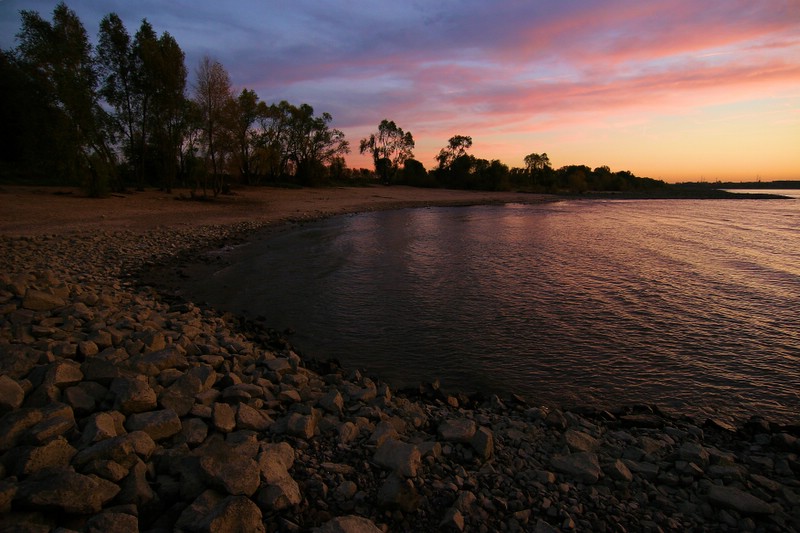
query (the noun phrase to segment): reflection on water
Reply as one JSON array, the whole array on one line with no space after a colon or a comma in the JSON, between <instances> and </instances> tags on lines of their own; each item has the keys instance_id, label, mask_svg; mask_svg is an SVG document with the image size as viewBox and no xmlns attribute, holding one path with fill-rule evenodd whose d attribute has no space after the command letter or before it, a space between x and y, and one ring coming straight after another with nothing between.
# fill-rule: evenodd
<instances>
[{"instance_id":1,"label":"reflection on water","mask_svg":"<svg viewBox=\"0 0 800 533\"><path fill-rule=\"evenodd\" d=\"M312 356L338 358L348 367L364 368L399 387L439 378L445 386L465 390L512 391L541 403L610 406L636 402L659 403L699 415L705 411L740 417L760 412L781 420L796 419L800 401L800 210L797 201L742 201L587 201L528 206L411 209L334 218L262 240L248 247L235 265L218 272L209 283L192 288L192 295L226 309L264 316L277 328L293 327L298 333L292 340Z\"/></svg>"}]
</instances>

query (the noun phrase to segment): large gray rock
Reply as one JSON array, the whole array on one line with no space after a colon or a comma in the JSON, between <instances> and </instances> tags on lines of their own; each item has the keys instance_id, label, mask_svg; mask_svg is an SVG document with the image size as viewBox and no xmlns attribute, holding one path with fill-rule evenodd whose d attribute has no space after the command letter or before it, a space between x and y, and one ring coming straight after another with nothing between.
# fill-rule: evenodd
<instances>
[{"instance_id":1,"label":"large gray rock","mask_svg":"<svg viewBox=\"0 0 800 533\"><path fill-rule=\"evenodd\" d=\"M551 461L552 466L558 471L577 481L591 484L597 482L602 473L597 455L593 453L585 452L580 452L562 456L556 456Z\"/></svg>"}]
</instances>

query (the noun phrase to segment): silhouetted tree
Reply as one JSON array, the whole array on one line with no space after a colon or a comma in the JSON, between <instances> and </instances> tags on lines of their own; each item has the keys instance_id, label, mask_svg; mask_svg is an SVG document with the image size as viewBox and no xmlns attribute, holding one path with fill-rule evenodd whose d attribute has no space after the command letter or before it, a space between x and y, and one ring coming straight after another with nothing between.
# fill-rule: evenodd
<instances>
[{"instance_id":1,"label":"silhouetted tree","mask_svg":"<svg viewBox=\"0 0 800 533\"><path fill-rule=\"evenodd\" d=\"M108 117L98 101L98 76L91 45L84 27L77 15L62 2L54 8L52 24L33 11L21 11L22 27L18 37L17 57L24 71L34 85L38 86L43 105L47 107L53 120L50 126L55 144L51 147L55 153L59 153L59 170L72 179L82 181L90 195L99 195L104 193L115 172L115 158L107 142Z\"/></svg>"},{"instance_id":2,"label":"silhouetted tree","mask_svg":"<svg viewBox=\"0 0 800 533\"><path fill-rule=\"evenodd\" d=\"M232 97L230 77L223 66L217 61L205 56L198 66L196 73L197 80L194 89L194 99L197 105L201 119L204 144L206 158L210 161L213 195L217 196L223 190L224 182L222 171L222 166L224 155L221 150L221 146L224 142L225 126L225 111ZM206 196L206 185L204 180L202 193Z\"/></svg>"},{"instance_id":3,"label":"silhouetted tree","mask_svg":"<svg viewBox=\"0 0 800 533\"><path fill-rule=\"evenodd\" d=\"M385 119L378 125L378 134L374 133L360 141L360 154L370 153L373 158L376 172L381 178L384 183L388 183L391 177L403 162L413 157L413 149L415 145L411 132L405 132L392 121Z\"/></svg>"},{"instance_id":4,"label":"silhouetted tree","mask_svg":"<svg viewBox=\"0 0 800 533\"><path fill-rule=\"evenodd\" d=\"M450 138L448 142L448 146L442 149L436 157L438 164L438 168L442 170L447 170L457 158L461 157L467 154L467 150L472 147L472 138L468 136L457 135Z\"/></svg>"}]
</instances>

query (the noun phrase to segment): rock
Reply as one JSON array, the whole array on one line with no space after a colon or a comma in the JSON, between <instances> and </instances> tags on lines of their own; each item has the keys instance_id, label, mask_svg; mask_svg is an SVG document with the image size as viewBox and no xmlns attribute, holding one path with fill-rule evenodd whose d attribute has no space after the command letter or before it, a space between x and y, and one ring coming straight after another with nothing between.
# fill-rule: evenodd
<instances>
[{"instance_id":1,"label":"rock","mask_svg":"<svg viewBox=\"0 0 800 533\"><path fill-rule=\"evenodd\" d=\"M494 442L493 433L488 428L480 427L476 431L470 441L471 446L482 460L489 460L494 454Z\"/></svg>"},{"instance_id":2,"label":"rock","mask_svg":"<svg viewBox=\"0 0 800 533\"><path fill-rule=\"evenodd\" d=\"M81 415L85 415L94 411L97 404L96 399L86 391L85 387L76 386L72 386L65 389L62 394L63 401L72 407L75 413Z\"/></svg>"},{"instance_id":3,"label":"rock","mask_svg":"<svg viewBox=\"0 0 800 533\"><path fill-rule=\"evenodd\" d=\"M339 426L337 430L339 441L342 444L347 444L355 440L359 436L360 432L359 428L356 425L349 421L343 423Z\"/></svg>"},{"instance_id":4,"label":"rock","mask_svg":"<svg viewBox=\"0 0 800 533\"><path fill-rule=\"evenodd\" d=\"M36 447L30 446L14 448L3 458L13 475L24 476L35 473L46 468L67 467L77 452L63 437L59 437L41 446Z\"/></svg>"},{"instance_id":5,"label":"rock","mask_svg":"<svg viewBox=\"0 0 800 533\"><path fill-rule=\"evenodd\" d=\"M382 533L382 530L377 527L373 522L366 518L359 516L349 515L331 519L320 527L313 529L314 533Z\"/></svg>"},{"instance_id":6,"label":"rock","mask_svg":"<svg viewBox=\"0 0 800 533\"><path fill-rule=\"evenodd\" d=\"M181 433L186 443L190 445L198 445L203 443L207 436L208 432L208 427L202 419L192 417L185 420L182 424L182 428Z\"/></svg>"},{"instance_id":7,"label":"rock","mask_svg":"<svg viewBox=\"0 0 800 533\"><path fill-rule=\"evenodd\" d=\"M256 498L257 503L262 509L270 511L279 511L297 505L302 502L302 497L299 486L291 477L287 476L266 485L258 491Z\"/></svg>"},{"instance_id":8,"label":"rock","mask_svg":"<svg viewBox=\"0 0 800 533\"><path fill-rule=\"evenodd\" d=\"M210 486L232 495L252 496L258 488L260 483L260 471L258 463L248 457L230 453L215 453L200 458L200 467L205 479Z\"/></svg>"},{"instance_id":9,"label":"rock","mask_svg":"<svg viewBox=\"0 0 800 533\"><path fill-rule=\"evenodd\" d=\"M34 311L50 311L66 305L64 299L47 292L29 288L26 292L22 304L22 308Z\"/></svg>"},{"instance_id":10,"label":"rock","mask_svg":"<svg viewBox=\"0 0 800 533\"><path fill-rule=\"evenodd\" d=\"M236 531L262 533L266 531L263 523L261 510L248 498L240 495L227 497L214 506L200 524L199 530L213 532L232 532Z\"/></svg>"},{"instance_id":11,"label":"rock","mask_svg":"<svg viewBox=\"0 0 800 533\"><path fill-rule=\"evenodd\" d=\"M709 452L703 448L703 446L693 442L685 442L679 449L680 458L686 461L695 463L701 466L707 466L709 462Z\"/></svg>"},{"instance_id":12,"label":"rock","mask_svg":"<svg viewBox=\"0 0 800 533\"><path fill-rule=\"evenodd\" d=\"M212 409L212 425L219 431L225 433L229 433L236 428L236 423L234 411L230 405L223 403L215 403Z\"/></svg>"},{"instance_id":13,"label":"rock","mask_svg":"<svg viewBox=\"0 0 800 533\"><path fill-rule=\"evenodd\" d=\"M136 431L131 433L109 439L103 440L87 448L80 450L71 463L78 467L99 460L111 460L129 469L135 464L139 458L146 461L156 448L156 444L149 435L141 431Z\"/></svg>"},{"instance_id":14,"label":"rock","mask_svg":"<svg viewBox=\"0 0 800 533\"><path fill-rule=\"evenodd\" d=\"M4 452L14 447L25 433L28 430L42 420L44 416L42 409L32 408L23 408L5 414L0 420L0 453Z\"/></svg>"},{"instance_id":15,"label":"rock","mask_svg":"<svg viewBox=\"0 0 800 533\"><path fill-rule=\"evenodd\" d=\"M90 416L82 434L81 441L81 446L86 447L100 441L118 436L117 424L114 416L107 412L99 412Z\"/></svg>"},{"instance_id":16,"label":"rock","mask_svg":"<svg viewBox=\"0 0 800 533\"><path fill-rule=\"evenodd\" d=\"M125 377L120 377L115 379L111 382L110 391L115 395L115 408L126 414L137 413L154 410L157 405L157 397L155 392L146 381Z\"/></svg>"},{"instance_id":17,"label":"rock","mask_svg":"<svg viewBox=\"0 0 800 533\"><path fill-rule=\"evenodd\" d=\"M128 504L133 504L137 506L142 506L147 504L156 498L156 494L151 488L146 478L147 470L147 466L139 459L130 470L128 474L120 484L120 492L117 498L117 503Z\"/></svg>"},{"instance_id":18,"label":"rock","mask_svg":"<svg viewBox=\"0 0 800 533\"><path fill-rule=\"evenodd\" d=\"M126 423L126 427L128 431L143 431L149 435L154 441L158 441L166 439L180 432L182 428L181 422L177 414L173 411L169 409L134 414L129 417Z\"/></svg>"},{"instance_id":19,"label":"rock","mask_svg":"<svg viewBox=\"0 0 800 533\"><path fill-rule=\"evenodd\" d=\"M119 512L106 511L90 518L87 522L84 531L87 533L129 533L139 531L139 523L137 517L130 514Z\"/></svg>"},{"instance_id":20,"label":"rock","mask_svg":"<svg viewBox=\"0 0 800 533\"><path fill-rule=\"evenodd\" d=\"M600 467L598 458L596 454L587 452L579 452L563 456L556 456L551 461L552 466L558 471L577 481L592 484L597 482L602 473Z\"/></svg>"},{"instance_id":21,"label":"rock","mask_svg":"<svg viewBox=\"0 0 800 533\"><path fill-rule=\"evenodd\" d=\"M773 506L753 495L733 487L715 485L710 488L708 495L709 502L720 507L727 509L732 509L745 514L772 514L776 511Z\"/></svg>"},{"instance_id":22,"label":"rock","mask_svg":"<svg viewBox=\"0 0 800 533\"><path fill-rule=\"evenodd\" d=\"M96 343L90 340L80 341L78 344L78 353L87 358L92 357L98 354L100 350Z\"/></svg>"},{"instance_id":23,"label":"rock","mask_svg":"<svg viewBox=\"0 0 800 533\"><path fill-rule=\"evenodd\" d=\"M68 405L59 403L51 405L42 410L43 419L27 430L26 441L37 444L41 444L61 435L67 436L75 426L75 420L72 408Z\"/></svg>"},{"instance_id":24,"label":"rock","mask_svg":"<svg viewBox=\"0 0 800 533\"><path fill-rule=\"evenodd\" d=\"M295 412L290 415L287 420L287 432L291 435L302 438L309 439L313 437L316 429L316 418L312 415L304 415Z\"/></svg>"},{"instance_id":25,"label":"rock","mask_svg":"<svg viewBox=\"0 0 800 533\"><path fill-rule=\"evenodd\" d=\"M545 422L548 426L561 430L567 429L568 424L567 419L561 411L557 410L552 410L546 415Z\"/></svg>"},{"instance_id":26,"label":"rock","mask_svg":"<svg viewBox=\"0 0 800 533\"><path fill-rule=\"evenodd\" d=\"M119 493L120 489L116 484L93 475L88 476L77 473L70 469L64 468L53 470L46 470L20 483L17 498L21 505L40 508L55 508L71 514L91 514L98 513L106 502L110 501Z\"/></svg>"},{"instance_id":27,"label":"rock","mask_svg":"<svg viewBox=\"0 0 800 533\"><path fill-rule=\"evenodd\" d=\"M344 401L340 392L336 389L332 389L318 400L318 405L326 411L333 414L341 414L344 407Z\"/></svg>"},{"instance_id":28,"label":"rock","mask_svg":"<svg viewBox=\"0 0 800 533\"><path fill-rule=\"evenodd\" d=\"M664 419L654 414L632 414L630 415L621 416L620 419L624 427L633 428L640 428L659 429L664 426Z\"/></svg>"},{"instance_id":29,"label":"rock","mask_svg":"<svg viewBox=\"0 0 800 533\"><path fill-rule=\"evenodd\" d=\"M565 442L572 452L594 452L598 447L598 443L596 439L586 433L572 429L570 429L565 432L564 437Z\"/></svg>"},{"instance_id":30,"label":"rock","mask_svg":"<svg viewBox=\"0 0 800 533\"><path fill-rule=\"evenodd\" d=\"M441 423L438 428L438 435L441 440L449 442L457 442L468 443L475 433L477 428L476 424L473 420L465 419L449 419Z\"/></svg>"},{"instance_id":31,"label":"rock","mask_svg":"<svg viewBox=\"0 0 800 533\"><path fill-rule=\"evenodd\" d=\"M113 363L104 359L98 358L90 357L81 364L81 371L84 375L84 380L91 382L95 382L107 386L115 379L121 377L121 370Z\"/></svg>"},{"instance_id":32,"label":"rock","mask_svg":"<svg viewBox=\"0 0 800 533\"><path fill-rule=\"evenodd\" d=\"M61 389L80 383L84 377L78 362L70 360L61 360L50 364L45 375L44 383L55 386Z\"/></svg>"},{"instance_id":33,"label":"rock","mask_svg":"<svg viewBox=\"0 0 800 533\"><path fill-rule=\"evenodd\" d=\"M175 531L201 531L204 520L211 515L213 509L226 498L224 496L213 489L207 489L197 496L181 513L174 525Z\"/></svg>"},{"instance_id":34,"label":"rock","mask_svg":"<svg viewBox=\"0 0 800 533\"><path fill-rule=\"evenodd\" d=\"M404 479L393 473L388 476L381 487L378 492L377 500L380 507L392 509L396 508L406 512L412 512L416 510L420 503L420 498L416 489L413 483L410 479Z\"/></svg>"},{"instance_id":35,"label":"rock","mask_svg":"<svg viewBox=\"0 0 800 533\"><path fill-rule=\"evenodd\" d=\"M618 459L607 465L603 469L606 475L615 480L619 481L630 482L633 480L633 476L630 470L623 461Z\"/></svg>"},{"instance_id":36,"label":"rock","mask_svg":"<svg viewBox=\"0 0 800 533\"><path fill-rule=\"evenodd\" d=\"M421 455L419 449L414 445L392 439L388 439L383 444L379 446L375 454L374 459L375 463L400 475L406 477L412 477L416 476L417 470L421 463Z\"/></svg>"},{"instance_id":37,"label":"rock","mask_svg":"<svg viewBox=\"0 0 800 533\"><path fill-rule=\"evenodd\" d=\"M395 439L400 436L394 426L388 421L385 420L378 423L375 429L369 438L369 442L379 446L384 443L389 438Z\"/></svg>"},{"instance_id":38,"label":"rock","mask_svg":"<svg viewBox=\"0 0 800 533\"><path fill-rule=\"evenodd\" d=\"M358 490L358 487L354 481L346 480L341 483L337 487L334 491L334 498L338 501L347 501L351 500Z\"/></svg>"},{"instance_id":39,"label":"rock","mask_svg":"<svg viewBox=\"0 0 800 533\"><path fill-rule=\"evenodd\" d=\"M240 403L237 408L236 417L236 427L239 429L246 429L263 432L267 430L272 425L273 421L265 411L255 409L244 403Z\"/></svg>"},{"instance_id":40,"label":"rock","mask_svg":"<svg viewBox=\"0 0 800 533\"><path fill-rule=\"evenodd\" d=\"M24 391L15 380L5 375L0 375L0 415L19 408L23 403L25 395Z\"/></svg>"},{"instance_id":41,"label":"rock","mask_svg":"<svg viewBox=\"0 0 800 533\"><path fill-rule=\"evenodd\" d=\"M296 458L296 454L295 451L289 443L285 442L278 443L262 443L262 453L270 457L273 457L283 465L286 470L290 469L293 465Z\"/></svg>"},{"instance_id":42,"label":"rock","mask_svg":"<svg viewBox=\"0 0 800 533\"><path fill-rule=\"evenodd\" d=\"M446 513L439 525L440 529L455 531L463 531L465 524L464 518L461 512L456 508L452 506Z\"/></svg>"}]
</instances>

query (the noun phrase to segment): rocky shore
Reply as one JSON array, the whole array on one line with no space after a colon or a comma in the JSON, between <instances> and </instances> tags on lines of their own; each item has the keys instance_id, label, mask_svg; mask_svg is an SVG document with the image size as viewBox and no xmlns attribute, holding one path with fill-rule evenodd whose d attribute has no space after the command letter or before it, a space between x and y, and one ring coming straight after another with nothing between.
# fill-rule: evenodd
<instances>
[{"instance_id":1,"label":"rocky shore","mask_svg":"<svg viewBox=\"0 0 800 533\"><path fill-rule=\"evenodd\" d=\"M171 260L182 253L213 247L253 229L249 224L138 232L102 231L31 237L0 237L0 531L310 531L333 532L423 531L800 531L800 444L798 427L783 427L755 418L740 427L666 414L649 405L611 411L568 411L531 405L515 397L447 395L432 384L401 393L355 370L303 359L284 338L260 325L171 298L138 280L143 268Z\"/></svg>"}]
</instances>

